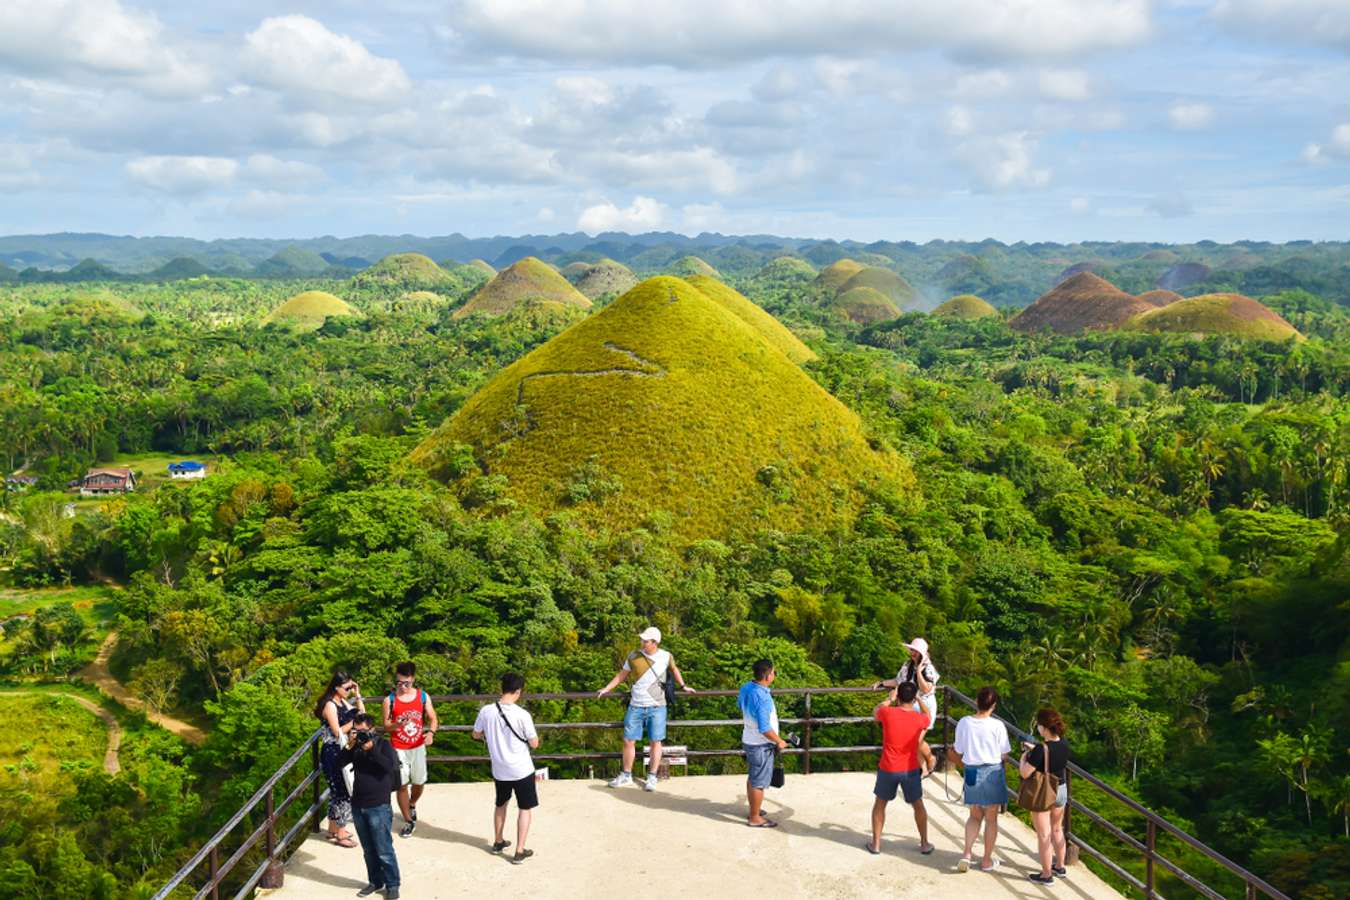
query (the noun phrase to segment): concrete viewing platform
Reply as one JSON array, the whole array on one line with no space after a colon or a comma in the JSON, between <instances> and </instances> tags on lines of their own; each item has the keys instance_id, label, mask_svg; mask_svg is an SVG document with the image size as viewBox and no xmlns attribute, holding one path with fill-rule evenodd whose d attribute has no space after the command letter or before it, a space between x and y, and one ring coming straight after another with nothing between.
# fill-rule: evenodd
<instances>
[{"instance_id":1,"label":"concrete viewing platform","mask_svg":"<svg viewBox=\"0 0 1350 900\"><path fill-rule=\"evenodd\" d=\"M766 791L765 814L781 823L777 829L749 829L745 823L744 776L675 776L650 795L637 786L611 790L600 780L554 780L539 784L540 802L527 844L537 855L518 866L490 850L493 794L491 783L429 785L419 805L419 824L412 838L393 838L403 879L401 896L410 900L481 897L564 898L639 896L643 888L668 896L707 898L784 897L817 898L1046 898L1117 898L1119 894L1080 864L1049 888L1028 881L1025 874L1038 869L1035 834L1012 815L1001 816L996 855L1002 866L995 874L954 871L962 850L965 809L959 803L960 775L950 773L947 794L941 772L924 782L932 855L920 856L911 811L899 798L889 806L881 856L872 856L862 848L869 835L873 772L789 775L786 788ZM284 899L351 898L366 883L361 849L344 849L313 835L299 846L287 866L284 887L258 894ZM512 803L505 837L514 842L515 809ZM395 830L403 824L396 811Z\"/></svg>"}]
</instances>

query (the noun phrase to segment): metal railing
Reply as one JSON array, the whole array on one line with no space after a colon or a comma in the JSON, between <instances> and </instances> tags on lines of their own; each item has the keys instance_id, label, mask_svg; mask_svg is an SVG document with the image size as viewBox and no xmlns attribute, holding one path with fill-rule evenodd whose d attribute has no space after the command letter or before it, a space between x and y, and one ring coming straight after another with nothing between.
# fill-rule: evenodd
<instances>
[{"instance_id":1,"label":"metal railing","mask_svg":"<svg viewBox=\"0 0 1350 900\"><path fill-rule=\"evenodd\" d=\"M313 831L320 830L328 794L319 763L322 729L312 733L258 790L154 896L154 900L164 900L205 869L206 880L193 893L195 900L218 899L225 884L238 882L232 897L240 900L258 887L280 887L287 851L307 822ZM1261 894L1279 900L1291 900L1284 893L1072 762L1066 780L1069 798L1063 824L1067 841L1149 900L1163 900L1157 889L1157 869L1162 868L1204 897L1225 900L1223 895L1158 852L1156 840L1161 829L1243 881L1249 900ZM801 696L804 715L780 718L780 725L801 726L802 746L785 750L783 754L800 757L803 774L811 774L813 757L838 754L880 753L880 745L817 746L815 739L819 727L871 724L873 716L814 716L811 699L818 696L878 693L870 687L774 688L775 696ZM1073 781L1081 779L1144 819L1146 832L1142 842L1074 796ZM1142 880L1072 830L1073 814L1080 814L1141 856L1145 872ZM943 767L955 720L950 712L953 701L972 710L977 705L971 698L949 686L938 686L940 707L934 730L941 729L941 743L929 742ZM533 754L535 760L560 762L621 759L618 750ZM536 722L538 731L622 729L622 721ZM741 718L670 720L668 729L742 726ZM222 863L222 848L240 825L253 816L262 805L261 819ZM428 763L473 764L490 762L486 754L428 754ZM289 809L306 789L312 789L312 801L282 835L277 834ZM596 693L530 693L529 701L597 701ZM310 764L303 777L277 805L274 798L279 786L308 756ZM477 703L498 699L496 694L429 695L435 703ZM690 758L739 757L744 753L739 746L726 749L690 749L681 754ZM681 696L681 700L737 696L737 690L711 690ZM259 859L241 880L231 876L250 853L255 851ZM472 732L472 724L441 724L437 732L456 733ZM999 717L1010 733L1020 740L1032 739L1028 733Z\"/></svg>"}]
</instances>

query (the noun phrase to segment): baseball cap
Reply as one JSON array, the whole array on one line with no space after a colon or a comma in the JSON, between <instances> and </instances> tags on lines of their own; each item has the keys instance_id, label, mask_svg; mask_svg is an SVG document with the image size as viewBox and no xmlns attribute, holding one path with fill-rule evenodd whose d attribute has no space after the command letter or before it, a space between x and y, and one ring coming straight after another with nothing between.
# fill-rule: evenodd
<instances>
[{"instance_id":1,"label":"baseball cap","mask_svg":"<svg viewBox=\"0 0 1350 900\"><path fill-rule=\"evenodd\" d=\"M660 643L662 638L661 631L655 625L647 628L638 635L641 640L651 640Z\"/></svg>"},{"instance_id":2,"label":"baseball cap","mask_svg":"<svg viewBox=\"0 0 1350 900\"><path fill-rule=\"evenodd\" d=\"M929 650L929 646L926 640L921 637L917 637L903 646L919 652L923 655L928 655Z\"/></svg>"}]
</instances>

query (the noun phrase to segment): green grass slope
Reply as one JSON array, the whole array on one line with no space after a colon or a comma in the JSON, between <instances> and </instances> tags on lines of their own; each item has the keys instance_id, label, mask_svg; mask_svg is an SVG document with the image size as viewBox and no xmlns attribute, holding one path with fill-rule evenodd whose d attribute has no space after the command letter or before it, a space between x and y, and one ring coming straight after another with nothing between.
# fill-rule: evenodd
<instances>
[{"instance_id":1,"label":"green grass slope","mask_svg":"<svg viewBox=\"0 0 1350 900\"><path fill-rule=\"evenodd\" d=\"M917 302L917 294L913 287L899 274L891 270L877 267L865 267L850 277L840 288L840 294L859 288L870 288L879 292L889 298L900 309L911 307Z\"/></svg>"},{"instance_id":2,"label":"green grass slope","mask_svg":"<svg viewBox=\"0 0 1350 900\"><path fill-rule=\"evenodd\" d=\"M558 271L535 257L525 257L498 273L463 306L456 310L452 317L458 319L475 313L493 316L503 315L527 300L549 300L586 309L591 307L591 301L573 287Z\"/></svg>"},{"instance_id":3,"label":"green grass slope","mask_svg":"<svg viewBox=\"0 0 1350 900\"><path fill-rule=\"evenodd\" d=\"M354 276L351 280L353 287L360 288L383 286L396 286L408 290L458 289L461 285L458 279L425 255L417 253L397 253L385 257L378 262Z\"/></svg>"},{"instance_id":4,"label":"green grass slope","mask_svg":"<svg viewBox=\"0 0 1350 900\"><path fill-rule=\"evenodd\" d=\"M1256 340L1281 341L1292 339L1302 341L1303 337L1289 322L1267 307L1253 299L1239 294L1220 293L1197 296L1144 312L1130 321L1128 327L1154 332L1189 334L1221 334Z\"/></svg>"},{"instance_id":5,"label":"green grass slope","mask_svg":"<svg viewBox=\"0 0 1350 900\"><path fill-rule=\"evenodd\" d=\"M816 354L774 317L736 290L716 279L706 276L693 276L683 279L715 302L735 315L758 333L795 363L800 364L816 359Z\"/></svg>"},{"instance_id":6,"label":"green grass slope","mask_svg":"<svg viewBox=\"0 0 1350 900\"><path fill-rule=\"evenodd\" d=\"M458 444L468 445L486 473L507 477L506 496L542 513L568 507L593 528L627 529L641 525L658 511L668 514L673 531L688 540L720 537L767 527L783 530L824 527L852 518L859 507L862 483L889 477L905 488L914 483L908 464L895 453L870 446L857 416L824 390L752 328L689 283L669 276L649 279L500 372L415 450L411 457L438 477L450 478ZM606 484L598 500L589 486Z\"/></svg>"},{"instance_id":7,"label":"green grass slope","mask_svg":"<svg viewBox=\"0 0 1350 900\"><path fill-rule=\"evenodd\" d=\"M362 314L356 309L332 294L321 291L307 291L293 296L274 309L261 321L261 325L275 324L287 326L297 330L317 330L329 317L344 317L361 318Z\"/></svg>"},{"instance_id":8,"label":"green grass slope","mask_svg":"<svg viewBox=\"0 0 1350 900\"><path fill-rule=\"evenodd\" d=\"M606 295L615 295L624 293L636 286L639 281L630 268L616 261L606 258L592 265L584 265L584 269L571 280L576 289L588 298L594 300ZM571 264L566 269L573 268Z\"/></svg>"},{"instance_id":9,"label":"green grass slope","mask_svg":"<svg viewBox=\"0 0 1350 900\"><path fill-rule=\"evenodd\" d=\"M897 318L901 312L898 306L886 295L871 287L855 287L841 293L825 307L830 310L854 323L868 325Z\"/></svg>"},{"instance_id":10,"label":"green grass slope","mask_svg":"<svg viewBox=\"0 0 1350 900\"><path fill-rule=\"evenodd\" d=\"M817 285L824 290L832 294L838 292L848 280L864 268L863 264L848 258L844 258L832 263L821 270L816 280Z\"/></svg>"},{"instance_id":11,"label":"green grass slope","mask_svg":"<svg viewBox=\"0 0 1350 900\"><path fill-rule=\"evenodd\" d=\"M481 258L476 258L469 261L466 265L478 269L490 278L497 274L497 269Z\"/></svg>"},{"instance_id":12,"label":"green grass slope","mask_svg":"<svg viewBox=\"0 0 1350 900\"><path fill-rule=\"evenodd\" d=\"M670 265L667 270L668 274L680 277L688 277L698 275L703 275L721 279L721 274L717 269L700 257L690 255L681 258Z\"/></svg>"},{"instance_id":13,"label":"green grass slope","mask_svg":"<svg viewBox=\"0 0 1350 900\"><path fill-rule=\"evenodd\" d=\"M932 315L946 317L965 319L974 319L999 316L998 311L984 299L972 294L962 294L953 297L941 304L932 311Z\"/></svg>"},{"instance_id":14,"label":"green grass slope","mask_svg":"<svg viewBox=\"0 0 1350 900\"><path fill-rule=\"evenodd\" d=\"M781 280L797 279L808 280L817 277L817 271L811 263L798 257L786 256L780 256L766 263L757 273L757 277L766 279Z\"/></svg>"}]
</instances>

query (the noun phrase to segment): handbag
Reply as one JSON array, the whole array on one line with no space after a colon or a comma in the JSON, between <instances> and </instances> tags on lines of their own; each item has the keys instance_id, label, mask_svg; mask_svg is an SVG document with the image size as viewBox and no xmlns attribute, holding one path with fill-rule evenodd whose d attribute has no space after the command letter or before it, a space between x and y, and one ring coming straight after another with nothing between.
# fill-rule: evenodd
<instances>
[{"instance_id":1,"label":"handbag","mask_svg":"<svg viewBox=\"0 0 1350 900\"><path fill-rule=\"evenodd\" d=\"M775 748L774 757L775 764L771 775L770 786L774 788L782 788L785 784L785 771L783 767L780 763L780 758L779 751Z\"/></svg>"},{"instance_id":2,"label":"handbag","mask_svg":"<svg viewBox=\"0 0 1350 900\"><path fill-rule=\"evenodd\" d=\"M354 780L355 776L353 763L346 763L341 770L343 781L347 791L348 797L352 797L354 790Z\"/></svg>"},{"instance_id":3,"label":"handbag","mask_svg":"<svg viewBox=\"0 0 1350 900\"><path fill-rule=\"evenodd\" d=\"M1017 801L1020 807L1032 812L1045 812L1055 807L1060 779L1049 773L1049 749L1046 743L1042 741L1041 746L1043 753L1043 767L1020 781Z\"/></svg>"}]
</instances>

